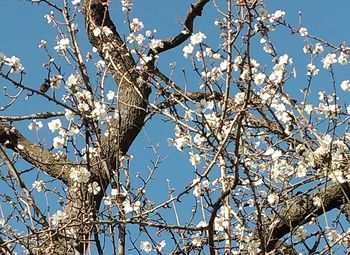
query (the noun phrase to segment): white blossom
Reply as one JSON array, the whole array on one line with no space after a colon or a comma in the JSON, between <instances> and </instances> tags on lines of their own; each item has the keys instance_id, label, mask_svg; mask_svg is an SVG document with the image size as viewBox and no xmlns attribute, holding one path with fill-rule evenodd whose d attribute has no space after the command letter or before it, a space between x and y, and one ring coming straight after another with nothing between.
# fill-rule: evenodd
<instances>
[{"instance_id":1,"label":"white blossom","mask_svg":"<svg viewBox=\"0 0 350 255\"><path fill-rule=\"evenodd\" d=\"M152 39L150 42L150 48L155 51L157 48L163 48L164 46L163 42L161 41L163 40L157 39Z\"/></svg>"},{"instance_id":2,"label":"white blossom","mask_svg":"<svg viewBox=\"0 0 350 255\"><path fill-rule=\"evenodd\" d=\"M50 221L54 226L58 225L61 221L65 220L68 216L66 213L60 210L57 211L57 212L50 217Z\"/></svg>"},{"instance_id":3,"label":"white blossom","mask_svg":"<svg viewBox=\"0 0 350 255\"><path fill-rule=\"evenodd\" d=\"M201 234L196 234L192 239L192 245L196 247L201 247L202 245L202 239L200 235Z\"/></svg>"},{"instance_id":4,"label":"white blossom","mask_svg":"<svg viewBox=\"0 0 350 255\"><path fill-rule=\"evenodd\" d=\"M161 252L166 245L166 244L165 240L162 240L161 242L157 244L156 249L156 251Z\"/></svg>"},{"instance_id":5,"label":"white blossom","mask_svg":"<svg viewBox=\"0 0 350 255\"><path fill-rule=\"evenodd\" d=\"M285 15L286 14L285 11L281 10L278 10L276 11L272 14L269 15L269 21L272 23L276 21L277 20L278 20L282 19Z\"/></svg>"},{"instance_id":6,"label":"white blossom","mask_svg":"<svg viewBox=\"0 0 350 255\"><path fill-rule=\"evenodd\" d=\"M101 32L101 29L98 27L97 27L93 29L93 33L95 37L96 37L100 36Z\"/></svg>"},{"instance_id":7,"label":"white blossom","mask_svg":"<svg viewBox=\"0 0 350 255\"><path fill-rule=\"evenodd\" d=\"M51 121L48 123L48 128L53 132L54 132L62 127L62 125L60 119L56 119Z\"/></svg>"},{"instance_id":8,"label":"white blossom","mask_svg":"<svg viewBox=\"0 0 350 255\"><path fill-rule=\"evenodd\" d=\"M66 82L67 87L72 89L76 87L78 84L79 86L80 80L80 78L78 74L71 74L68 78Z\"/></svg>"},{"instance_id":9,"label":"white blossom","mask_svg":"<svg viewBox=\"0 0 350 255\"><path fill-rule=\"evenodd\" d=\"M81 0L72 0L72 3L73 5L77 5L81 3Z\"/></svg>"},{"instance_id":10,"label":"white blossom","mask_svg":"<svg viewBox=\"0 0 350 255\"><path fill-rule=\"evenodd\" d=\"M201 160L199 155L197 154L192 153L194 152L189 152L190 157L189 160L192 165L195 166L199 165Z\"/></svg>"},{"instance_id":11,"label":"white blossom","mask_svg":"<svg viewBox=\"0 0 350 255\"><path fill-rule=\"evenodd\" d=\"M115 92L113 91L108 91L108 92L106 96L108 100L113 100L115 96Z\"/></svg>"},{"instance_id":12,"label":"white blossom","mask_svg":"<svg viewBox=\"0 0 350 255\"><path fill-rule=\"evenodd\" d=\"M109 27L105 26L103 28L102 26L102 31L105 36L108 36L114 33L112 31Z\"/></svg>"},{"instance_id":13,"label":"white blossom","mask_svg":"<svg viewBox=\"0 0 350 255\"><path fill-rule=\"evenodd\" d=\"M349 92L350 92L350 80L345 80L341 82L340 86L342 89L343 90Z\"/></svg>"},{"instance_id":14,"label":"white blossom","mask_svg":"<svg viewBox=\"0 0 350 255\"><path fill-rule=\"evenodd\" d=\"M307 35L308 35L308 31L307 28L303 27L302 26L299 30L300 35L303 37Z\"/></svg>"},{"instance_id":15,"label":"white blossom","mask_svg":"<svg viewBox=\"0 0 350 255\"><path fill-rule=\"evenodd\" d=\"M88 182L91 175L91 173L84 167L72 167L70 171L70 178L74 181L80 183L86 183Z\"/></svg>"},{"instance_id":16,"label":"white blossom","mask_svg":"<svg viewBox=\"0 0 350 255\"><path fill-rule=\"evenodd\" d=\"M271 194L269 194L268 197L268 199L267 199L269 203L270 204L272 205L276 203L274 202L277 202L279 198L279 196L275 193Z\"/></svg>"},{"instance_id":17,"label":"white blossom","mask_svg":"<svg viewBox=\"0 0 350 255\"><path fill-rule=\"evenodd\" d=\"M266 79L266 75L262 73L257 73L259 74L254 75L254 83L257 85L262 85L260 84L264 83L265 79Z\"/></svg>"},{"instance_id":18,"label":"white blossom","mask_svg":"<svg viewBox=\"0 0 350 255\"><path fill-rule=\"evenodd\" d=\"M141 241L140 248L141 250L147 253L151 252L152 250L152 244L150 242L146 241Z\"/></svg>"},{"instance_id":19,"label":"white blossom","mask_svg":"<svg viewBox=\"0 0 350 255\"><path fill-rule=\"evenodd\" d=\"M312 52L314 54L319 54L323 52L324 50L324 49L321 43L317 43L316 42L315 47Z\"/></svg>"},{"instance_id":20,"label":"white blossom","mask_svg":"<svg viewBox=\"0 0 350 255\"><path fill-rule=\"evenodd\" d=\"M338 60L337 58L339 64L344 65L348 64L348 55L342 52L341 52L338 58Z\"/></svg>"},{"instance_id":21,"label":"white blossom","mask_svg":"<svg viewBox=\"0 0 350 255\"><path fill-rule=\"evenodd\" d=\"M101 188L97 182L92 182L94 183L89 183L88 188L89 193L91 193L95 195L97 195L101 190Z\"/></svg>"},{"instance_id":22,"label":"white blossom","mask_svg":"<svg viewBox=\"0 0 350 255\"><path fill-rule=\"evenodd\" d=\"M46 46L47 42L48 41L42 40L41 40L39 44L39 48L44 48Z\"/></svg>"},{"instance_id":23,"label":"white blossom","mask_svg":"<svg viewBox=\"0 0 350 255\"><path fill-rule=\"evenodd\" d=\"M62 148L65 144L65 138L60 136L56 136L58 137L54 137L53 140L53 147L56 149Z\"/></svg>"},{"instance_id":24,"label":"white blossom","mask_svg":"<svg viewBox=\"0 0 350 255\"><path fill-rule=\"evenodd\" d=\"M20 72L24 70L24 69L20 61L20 59L14 56L13 56L9 58L4 58L4 63L8 66L10 67L10 71L11 73L16 72Z\"/></svg>"},{"instance_id":25,"label":"white blossom","mask_svg":"<svg viewBox=\"0 0 350 255\"><path fill-rule=\"evenodd\" d=\"M141 21L140 22L138 18L133 18L132 22L130 24L130 28L132 32L136 32L142 30L144 27L144 25Z\"/></svg>"},{"instance_id":26,"label":"white blossom","mask_svg":"<svg viewBox=\"0 0 350 255\"><path fill-rule=\"evenodd\" d=\"M314 76L318 74L319 73L319 69L317 69L315 65L311 63L310 62L307 66L307 75L312 76Z\"/></svg>"},{"instance_id":27,"label":"white blossom","mask_svg":"<svg viewBox=\"0 0 350 255\"><path fill-rule=\"evenodd\" d=\"M62 38L61 40L57 42L57 45L53 48L57 51L66 50L68 47L69 49L69 44L70 42L68 38Z\"/></svg>"},{"instance_id":28,"label":"white blossom","mask_svg":"<svg viewBox=\"0 0 350 255\"><path fill-rule=\"evenodd\" d=\"M38 131L39 129L43 127L43 125L41 121L34 120L28 125L28 129L30 130L34 130Z\"/></svg>"},{"instance_id":29,"label":"white blossom","mask_svg":"<svg viewBox=\"0 0 350 255\"><path fill-rule=\"evenodd\" d=\"M194 45L201 43L205 38L206 40L206 35L201 32L197 32L199 33L192 34L190 38L191 44Z\"/></svg>"},{"instance_id":30,"label":"white blossom","mask_svg":"<svg viewBox=\"0 0 350 255\"><path fill-rule=\"evenodd\" d=\"M336 55L335 53L328 53L325 58L322 59L323 67L323 68L328 69L329 69L329 67L333 64L337 62Z\"/></svg>"},{"instance_id":31,"label":"white blossom","mask_svg":"<svg viewBox=\"0 0 350 255\"><path fill-rule=\"evenodd\" d=\"M45 190L45 182L41 180L37 181L35 181L32 185L32 187L38 191L39 192L41 192L44 188Z\"/></svg>"}]
</instances>

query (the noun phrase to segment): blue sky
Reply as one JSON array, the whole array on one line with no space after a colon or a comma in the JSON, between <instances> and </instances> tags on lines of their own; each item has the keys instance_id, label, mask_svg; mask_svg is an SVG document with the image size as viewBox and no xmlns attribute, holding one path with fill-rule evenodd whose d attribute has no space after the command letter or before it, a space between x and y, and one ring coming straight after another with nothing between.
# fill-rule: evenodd
<instances>
[{"instance_id":1,"label":"blue sky","mask_svg":"<svg viewBox=\"0 0 350 255\"><path fill-rule=\"evenodd\" d=\"M0 20L1 28L0 51L9 56L15 55L20 58L27 72L25 82L38 89L47 74L41 65L47 60L42 50L37 47L41 39L47 40L50 48L56 45L56 34L51 25L46 22L44 15L49 12L44 4L31 4L27 1L21 0L2 0ZM148 123L133 145L130 151L136 158L131 164L134 174L139 171L147 171L146 166L155 156L152 150L145 148L151 143L155 145L160 143L160 155L167 158L161 168L154 177L154 183L148 191L154 199L161 201L168 198L166 178L170 179L172 184L176 186L179 190L186 185L191 178L187 177L190 172L186 154L180 154L173 148L168 148L166 138L173 136L173 125L161 121L159 117L155 117ZM286 19L296 27L299 27L299 10L302 14L302 25L307 27L310 34L316 35L339 46L343 41L350 41L350 22L349 18L350 0L336 0L332 1L320 0L266 0L266 6L269 12L279 9L286 10ZM159 37L166 38L179 32L181 28L176 19L184 19L189 6L188 1L174 0L134 0L135 8L131 15L143 21L147 29L157 29ZM305 65L308 60L302 53L303 41L301 37L291 40L293 36L285 32L276 34L274 39L277 45L279 53L287 53L294 58L295 66L301 78L292 82L299 84L306 80L305 74L306 70ZM190 63L182 57L182 46L165 54L161 59L160 66L164 71L169 70L169 61L176 61L179 67L175 76L178 81L182 80L181 69L190 67ZM23 101L17 106L2 114L6 115L13 114L17 115L28 114L38 111L47 111L51 109L45 101L39 99L35 101ZM213 11L213 7L209 4L205 9L202 16L196 22L195 31L200 30L207 34L208 39L212 35L213 23L217 16ZM112 0L111 13L121 31L127 32L121 13L119 1ZM337 80L350 79L350 73L347 66L339 70ZM327 90L329 77L323 76L316 81L320 88ZM83 34L80 40L84 49L90 50L90 45ZM179 211L185 214L188 208L184 207ZM79 23L80 30L84 30L84 23ZM0 87L9 86L0 80ZM27 136L34 138L33 134L28 131ZM159 192L160 187L165 192ZM186 160L186 164L181 163ZM27 123L22 127L26 127Z\"/></svg>"}]
</instances>

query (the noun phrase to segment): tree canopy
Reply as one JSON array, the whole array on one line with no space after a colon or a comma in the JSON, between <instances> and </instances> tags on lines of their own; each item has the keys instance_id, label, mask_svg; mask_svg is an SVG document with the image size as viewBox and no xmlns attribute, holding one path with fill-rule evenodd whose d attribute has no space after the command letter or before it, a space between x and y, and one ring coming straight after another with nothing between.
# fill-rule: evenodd
<instances>
[{"instance_id":1,"label":"tree canopy","mask_svg":"<svg viewBox=\"0 0 350 255\"><path fill-rule=\"evenodd\" d=\"M212 254L343 254L349 247L350 179L349 130L350 108L349 104L350 80L347 72L350 49L341 37L336 43L313 34L303 22L302 12L287 15L283 8L270 10L268 0L201 0L179 3L179 16L171 18L177 22L163 34L142 19L142 2L129 0L28 0L16 4L34 8L44 8L47 29L55 29L51 39L38 34L38 40L44 62L40 68L41 84L34 84L32 77L38 74L29 72L21 56L0 51L0 72L2 91L0 103L0 254ZM148 132L159 140L145 139L132 156L130 151L149 124ZM155 13L149 23L162 24L167 14ZM297 56L287 51L298 46Z\"/></svg>"}]
</instances>

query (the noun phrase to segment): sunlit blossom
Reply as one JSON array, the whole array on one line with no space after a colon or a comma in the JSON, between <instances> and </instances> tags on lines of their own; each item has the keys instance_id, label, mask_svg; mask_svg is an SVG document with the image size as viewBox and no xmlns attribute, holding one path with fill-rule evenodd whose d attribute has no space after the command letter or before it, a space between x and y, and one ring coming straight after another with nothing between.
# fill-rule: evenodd
<instances>
[{"instance_id":1,"label":"sunlit blossom","mask_svg":"<svg viewBox=\"0 0 350 255\"><path fill-rule=\"evenodd\" d=\"M199 33L192 34L190 38L191 44L194 45L201 43L205 38L206 40L206 35L201 32L197 32Z\"/></svg>"},{"instance_id":2,"label":"sunlit blossom","mask_svg":"<svg viewBox=\"0 0 350 255\"><path fill-rule=\"evenodd\" d=\"M62 127L62 125L60 119L56 119L51 121L48 123L48 128L53 132L54 132Z\"/></svg>"},{"instance_id":3,"label":"sunlit blossom","mask_svg":"<svg viewBox=\"0 0 350 255\"><path fill-rule=\"evenodd\" d=\"M307 35L308 35L308 31L307 28L303 27L302 26L299 30L300 35L303 37Z\"/></svg>"},{"instance_id":4,"label":"sunlit blossom","mask_svg":"<svg viewBox=\"0 0 350 255\"><path fill-rule=\"evenodd\" d=\"M68 216L66 213L60 210L57 211L57 212L50 217L50 221L54 226L58 225L61 221L65 220Z\"/></svg>"},{"instance_id":5,"label":"sunlit blossom","mask_svg":"<svg viewBox=\"0 0 350 255\"><path fill-rule=\"evenodd\" d=\"M78 183L87 183L89 181L91 174L85 167L72 167L70 171L70 178L74 181Z\"/></svg>"},{"instance_id":6,"label":"sunlit blossom","mask_svg":"<svg viewBox=\"0 0 350 255\"><path fill-rule=\"evenodd\" d=\"M11 56L13 57L5 57L4 59L4 63L11 68L10 71L11 73L16 72L20 72L24 70L24 69L21 63L19 58L15 56Z\"/></svg>"},{"instance_id":7,"label":"sunlit blossom","mask_svg":"<svg viewBox=\"0 0 350 255\"><path fill-rule=\"evenodd\" d=\"M152 244L150 242L146 241L141 241L140 248L141 250L147 253L151 252L152 250Z\"/></svg>"},{"instance_id":8,"label":"sunlit blossom","mask_svg":"<svg viewBox=\"0 0 350 255\"><path fill-rule=\"evenodd\" d=\"M137 18L133 18L132 22L130 24L130 28L132 32L136 32L141 30L145 27L144 26L143 22L139 21L139 19Z\"/></svg>"},{"instance_id":9,"label":"sunlit blossom","mask_svg":"<svg viewBox=\"0 0 350 255\"><path fill-rule=\"evenodd\" d=\"M43 125L41 121L34 120L28 125L28 129L30 130L34 130L38 131L39 129L43 127Z\"/></svg>"},{"instance_id":10,"label":"sunlit blossom","mask_svg":"<svg viewBox=\"0 0 350 255\"><path fill-rule=\"evenodd\" d=\"M349 92L350 92L350 80L345 80L341 82L340 86L342 89L343 90Z\"/></svg>"},{"instance_id":11,"label":"sunlit blossom","mask_svg":"<svg viewBox=\"0 0 350 255\"><path fill-rule=\"evenodd\" d=\"M60 39L57 43L57 45L53 48L57 51L65 50L69 48L69 44L70 42L68 38L62 38L64 39Z\"/></svg>"},{"instance_id":12,"label":"sunlit blossom","mask_svg":"<svg viewBox=\"0 0 350 255\"><path fill-rule=\"evenodd\" d=\"M183 48L183 56L186 58L188 58L189 55L192 54L192 53L194 49L193 45L191 44L189 44Z\"/></svg>"},{"instance_id":13,"label":"sunlit blossom","mask_svg":"<svg viewBox=\"0 0 350 255\"><path fill-rule=\"evenodd\" d=\"M97 182L92 182L94 183L89 183L88 188L89 193L91 193L95 195L97 195L101 190L101 188Z\"/></svg>"},{"instance_id":14,"label":"sunlit blossom","mask_svg":"<svg viewBox=\"0 0 350 255\"><path fill-rule=\"evenodd\" d=\"M45 186L46 186L44 181L40 180L39 181L35 181L32 185L33 189L35 189L39 192L41 192L44 188L45 190Z\"/></svg>"},{"instance_id":15,"label":"sunlit blossom","mask_svg":"<svg viewBox=\"0 0 350 255\"><path fill-rule=\"evenodd\" d=\"M335 53L328 53L325 58L322 59L323 67L323 68L328 69L329 69L329 67L333 64L337 62L336 55Z\"/></svg>"}]
</instances>

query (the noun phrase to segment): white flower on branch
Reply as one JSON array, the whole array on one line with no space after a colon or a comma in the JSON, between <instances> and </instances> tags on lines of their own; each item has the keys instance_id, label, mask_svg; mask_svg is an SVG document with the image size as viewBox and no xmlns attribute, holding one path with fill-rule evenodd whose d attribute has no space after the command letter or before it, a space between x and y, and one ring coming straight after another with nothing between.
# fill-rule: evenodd
<instances>
[{"instance_id":1,"label":"white flower on branch","mask_svg":"<svg viewBox=\"0 0 350 255\"><path fill-rule=\"evenodd\" d=\"M69 48L69 44L70 42L68 38L65 38L61 39L61 40L57 42L57 44L54 48L54 50L58 51L62 51L67 49Z\"/></svg>"},{"instance_id":2,"label":"white flower on branch","mask_svg":"<svg viewBox=\"0 0 350 255\"><path fill-rule=\"evenodd\" d=\"M50 22L54 21L55 17L54 19L54 12L52 11L51 10L50 14L43 15L45 16L43 17L47 19L47 23L52 23Z\"/></svg>"},{"instance_id":3,"label":"white flower on branch","mask_svg":"<svg viewBox=\"0 0 350 255\"><path fill-rule=\"evenodd\" d=\"M20 61L20 59L14 56L13 56L9 58L5 58L4 61L4 63L11 68L10 71L11 73L16 72L22 72L24 69Z\"/></svg>"},{"instance_id":4,"label":"white flower on branch","mask_svg":"<svg viewBox=\"0 0 350 255\"><path fill-rule=\"evenodd\" d=\"M344 65L348 64L348 55L342 52L341 52L338 58L338 60L337 58L339 64Z\"/></svg>"},{"instance_id":5,"label":"white flower on branch","mask_svg":"<svg viewBox=\"0 0 350 255\"><path fill-rule=\"evenodd\" d=\"M39 129L43 127L43 125L41 121L34 120L28 125L28 129L30 130L34 130L38 131Z\"/></svg>"},{"instance_id":6,"label":"white flower on branch","mask_svg":"<svg viewBox=\"0 0 350 255\"><path fill-rule=\"evenodd\" d=\"M102 31L105 36L108 36L114 33L112 31L109 27L105 26L103 28L102 26Z\"/></svg>"},{"instance_id":7,"label":"white flower on branch","mask_svg":"<svg viewBox=\"0 0 350 255\"><path fill-rule=\"evenodd\" d=\"M93 29L93 33L95 37L96 37L100 36L101 32L101 29L98 27L97 27Z\"/></svg>"},{"instance_id":8,"label":"white flower on branch","mask_svg":"<svg viewBox=\"0 0 350 255\"><path fill-rule=\"evenodd\" d=\"M190 163L194 166L196 166L200 164L201 159L199 155L200 154L194 154L193 152L189 152L190 157L189 158Z\"/></svg>"},{"instance_id":9,"label":"white flower on branch","mask_svg":"<svg viewBox=\"0 0 350 255\"><path fill-rule=\"evenodd\" d=\"M132 32L134 32L141 31L144 27L144 26L143 22L139 21L139 19L137 18L133 18L132 22L130 24L130 28Z\"/></svg>"},{"instance_id":10,"label":"white flower on branch","mask_svg":"<svg viewBox=\"0 0 350 255\"><path fill-rule=\"evenodd\" d=\"M47 45L47 41L43 40L41 40L39 44L39 48L43 48Z\"/></svg>"},{"instance_id":11,"label":"white flower on branch","mask_svg":"<svg viewBox=\"0 0 350 255\"><path fill-rule=\"evenodd\" d=\"M152 250L152 244L150 242L146 241L141 241L140 248L141 250L147 253L151 252Z\"/></svg>"},{"instance_id":12,"label":"white flower on branch","mask_svg":"<svg viewBox=\"0 0 350 255\"><path fill-rule=\"evenodd\" d=\"M85 167L72 167L70 173L70 178L74 181L78 183L87 183L89 181L91 174Z\"/></svg>"},{"instance_id":13,"label":"white flower on branch","mask_svg":"<svg viewBox=\"0 0 350 255\"><path fill-rule=\"evenodd\" d=\"M260 84L264 83L265 79L266 79L266 75L262 73L257 73L259 74L254 75L254 83L257 85L262 85Z\"/></svg>"},{"instance_id":14,"label":"white flower on branch","mask_svg":"<svg viewBox=\"0 0 350 255\"><path fill-rule=\"evenodd\" d=\"M192 34L190 38L191 44L194 45L201 43L202 43L203 40L207 38L206 35L201 32L197 32L199 33Z\"/></svg>"},{"instance_id":15,"label":"white flower on branch","mask_svg":"<svg viewBox=\"0 0 350 255\"><path fill-rule=\"evenodd\" d=\"M54 132L62 127L62 125L60 119L56 119L51 121L48 123L48 128L53 132Z\"/></svg>"},{"instance_id":16,"label":"white flower on branch","mask_svg":"<svg viewBox=\"0 0 350 255\"><path fill-rule=\"evenodd\" d=\"M328 69L329 69L329 67L333 64L337 62L336 55L335 53L328 53L325 58L322 59L323 67L323 68Z\"/></svg>"},{"instance_id":17,"label":"white flower on branch","mask_svg":"<svg viewBox=\"0 0 350 255\"><path fill-rule=\"evenodd\" d=\"M77 5L81 3L81 0L72 0L72 3L73 5Z\"/></svg>"},{"instance_id":18,"label":"white flower on branch","mask_svg":"<svg viewBox=\"0 0 350 255\"><path fill-rule=\"evenodd\" d=\"M165 240L162 240L161 242L157 244L156 249L156 251L161 252L166 245L166 244Z\"/></svg>"},{"instance_id":19,"label":"white flower on branch","mask_svg":"<svg viewBox=\"0 0 350 255\"><path fill-rule=\"evenodd\" d=\"M315 47L312 52L314 54L319 54L323 52L324 50L324 49L321 43L317 43L316 42Z\"/></svg>"},{"instance_id":20,"label":"white flower on branch","mask_svg":"<svg viewBox=\"0 0 350 255\"><path fill-rule=\"evenodd\" d=\"M342 89L343 90L349 92L350 92L350 80L345 80L341 82L340 86Z\"/></svg>"},{"instance_id":21,"label":"white flower on branch","mask_svg":"<svg viewBox=\"0 0 350 255\"><path fill-rule=\"evenodd\" d=\"M77 74L71 74L68 78L66 82L66 86L70 89L74 90L79 84L80 82L80 76Z\"/></svg>"},{"instance_id":22,"label":"white flower on branch","mask_svg":"<svg viewBox=\"0 0 350 255\"><path fill-rule=\"evenodd\" d=\"M192 245L196 247L201 247L202 245L202 239L200 235L201 234L196 234L192 239Z\"/></svg>"},{"instance_id":23,"label":"white flower on branch","mask_svg":"<svg viewBox=\"0 0 350 255\"><path fill-rule=\"evenodd\" d=\"M129 12L133 9L132 8L133 5L131 0L121 0L122 7L122 11L125 13Z\"/></svg>"},{"instance_id":24,"label":"white flower on branch","mask_svg":"<svg viewBox=\"0 0 350 255\"><path fill-rule=\"evenodd\" d=\"M195 112L198 114L203 113L207 110L209 109L209 110L213 109L214 105L214 102L212 101L206 101L205 99L201 99L199 103L198 101L195 105Z\"/></svg>"},{"instance_id":25,"label":"white flower on branch","mask_svg":"<svg viewBox=\"0 0 350 255\"><path fill-rule=\"evenodd\" d=\"M164 46L164 44L162 40L158 39L153 39L150 41L150 45L149 45L151 49L155 51L158 48L163 48Z\"/></svg>"},{"instance_id":26,"label":"white flower on branch","mask_svg":"<svg viewBox=\"0 0 350 255\"><path fill-rule=\"evenodd\" d=\"M63 212L60 210L57 211L57 212L50 217L50 222L55 226L57 226L61 221L65 220L68 216L65 212Z\"/></svg>"},{"instance_id":27,"label":"white flower on branch","mask_svg":"<svg viewBox=\"0 0 350 255\"><path fill-rule=\"evenodd\" d=\"M89 183L88 188L88 192L93 194L96 195L101 191L101 188L97 182L92 182L94 183Z\"/></svg>"},{"instance_id":28,"label":"white flower on branch","mask_svg":"<svg viewBox=\"0 0 350 255\"><path fill-rule=\"evenodd\" d=\"M183 56L186 58L188 58L189 55L192 54L192 53L194 49L193 45L191 44L189 44L183 48Z\"/></svg>"},{"instance_id":29,"label":"white flower on branch","mask_svg":"<svg viewBox=\"0 0 350 255\"><path fill-rule=\"evenodd\" d=\"M137 212L139 211L141 207L141 202L139 201L135 201L137 202L132 203L128 200L126 200L122 203L123 207L123 208L126 214L127 213Z\"/></svg>"},{"instance_id":30,"label":"white flower on branch","mask_svg":"<svg viewBox=\"0 0 350 255\"><path fill-rule=\"evenodd\" d=\"M308 35L308 31L307 28L303 27L302 26L299 30L300 35L303 37L307 35Z\"/></svg>"},{"instance_id":31,"label":"white flower on branch","mask_svg":"<svg viewBox=\"0 0 350 255\"><path fill-rule=\"evenodd\" d=\"M272 23L283 18L285 15L286 14L285 11L282 10L278 10L276 11L272 14L269 14L268 17L269 17L269 21Z\"/></svg>"},{"instance_id":32,"label":"white flower on branch","mask_svg":"<svg viewBox=\"0 0 350 255\"><path fill-rule=\"evenodd\" d=\"M109 100L113 100L115 96L115 92L110 90L110 92L109 90L106 96L108 101Z\"/></svg>"},{"instance_id":33,"label":"white flower on branch","mask_svg":"<svg viewBox=\"0 0 350 255\"><path fill-rule=\"evenodd\" d=\"M319 69L317 69L315 65L311 63L310 62L307 66L307 75L312 77L313 76L317 75L319 73Z\"/></svg>"},{"instance_id":34,"label":"white flower on branch","mask_svg":"<svg viewBox=\"0 0 350 255\"><path fill-rule=\"evenodd\" d=\"M269 204L272 205L276 203L277 201L278 203L279 198L278 194L274 193L270 194L269 194L267 199Z\"/></svg>"},{"instance_id":35,"label":"white flower on branch","mask_svg":"<svg viewBox=\"0 0 350 255\"><path fill-rule=\"evenodd\" d=\"M65 144L65 142L66 142L64 137L58 136L56 137L54 137L53 140L53 147L56 149L62 148Z\"/></svg>"},{"instance_id":36,"label":"white flower on branch","mask_svg":"<svg viewBox=\"0 0 350 255\"><path fill-rule=\"evenodd\" d=\"M38 191L39 192L41 192L44 188L45 190L45 182L41 180L39 181L35 181L32 185L32 187Z\"/></svg>"}]
</instances>

